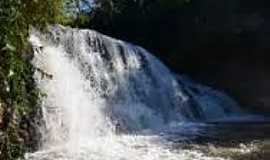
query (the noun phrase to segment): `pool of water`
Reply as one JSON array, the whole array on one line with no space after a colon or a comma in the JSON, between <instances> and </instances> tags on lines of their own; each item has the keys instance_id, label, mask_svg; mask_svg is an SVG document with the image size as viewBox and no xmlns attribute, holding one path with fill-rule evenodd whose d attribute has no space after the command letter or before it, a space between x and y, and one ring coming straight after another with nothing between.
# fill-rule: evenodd
<instances>
[{"instance_id":1,"label":"pool of water","mask_svg":"<svg viewBox=\"0 0 270 160\"><path fill-rule=\"evenodd\" d=\"M57 146L48 150L41 150L35 153L26 155L26 159L31 160L110 160L181 160L270 160L270 123L266 122L212 122L205 124L190 124L182 127L182 132L166 133L162 133L159 135L152 135L147 133L139 135L116 135L109 137L88 141L79 141L75 144L68 144L65 146ZM198 128L195 131L194 128Z\"/></svg>"},{"instance_id":2,"label":"pool of water","mask_svg":"<svg viewBox=\"0 0 270 160\"><path fill-rule=\"evenodd\" d=\"M232 160L270 160L270 122L212 122L205 125L203 130L204 134L197 136L191 141L184 144L179 141L175 148L180 149L196 150L210 157L214 157L227 159Z\"/></svg>"}]
</instances>

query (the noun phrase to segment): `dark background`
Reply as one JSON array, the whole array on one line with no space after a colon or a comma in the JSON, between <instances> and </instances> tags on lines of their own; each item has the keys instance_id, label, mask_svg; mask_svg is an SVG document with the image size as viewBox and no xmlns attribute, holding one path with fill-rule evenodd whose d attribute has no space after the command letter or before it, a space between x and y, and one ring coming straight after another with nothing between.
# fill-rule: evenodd
<instances>
[{"instance_id":1,"label":"dark background","mask_svg":"<svg viewBox=\"0 0 270 160\"><path fill-rule=\"evenodd\" d=\"M175 0L152 0L145 1L119 0L114 2L114 11L109 3L99 1L102 7L91 11L91 20L86 26L97 30L105 34L140 45L152 52L170 67L174 71L181 74L183 73L188 75L199 82L213 87L226 92L233 97L243 106L254 111L267 114L270 110L270 65L268 55L270 52L269 42L270 38L270 0L191 0L187 1Z\"/></svg>"}]
</instances>

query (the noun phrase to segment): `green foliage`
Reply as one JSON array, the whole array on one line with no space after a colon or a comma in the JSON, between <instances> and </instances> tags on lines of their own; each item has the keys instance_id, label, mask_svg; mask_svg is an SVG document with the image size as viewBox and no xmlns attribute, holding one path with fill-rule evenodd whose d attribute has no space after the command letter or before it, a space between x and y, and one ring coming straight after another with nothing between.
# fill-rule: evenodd
<instances>
[{"instance_id":1,"label":"green foliage","mask_svg":"<svg viewBox=\"0 0 270 160\"><path fill-rule=\"evenodd\" d=\"M32 26L39 28L41 28L48 24L56 23L61 21L63 17L62 14L63 2L60 0L6 0L0 2L1 11L1 22L0 26L1 32L1 36L0 34L1 39L6 45L13 46L16 50L21 52L25 49L27 40L25 41L28 35L29 28Z\"/></svg>"},{"instance_id":2,"label":"green foliage","mask_svg":"<svg viewBox=\"0 0 270 160\"><path fill-rule=\"evenodd\" d=\"M63 7L64 15L64 19L62 20L62 24L69 25L73 27L85 27L85 25L89 24L90 20L89 13L91 9L92 5L91 1L85 0L64 0L64 9Z\"/></svg>"},{"instance_id":3,"label":"green foliage","mask_svg":"<svg viewBox=\"0 0 270 160\"><path fill-rule=\"evenodd\" d=\"M2 132L2 136L0 139L0 149L1 153L0 155L0 159L5 159L9 160L15 159L23 155L24 153L31 146L26 146L26 143L22 137L21 133L25 131L26 128L21 128L21 124L23 123L23 118L29 118L28 116L37 110L38 98L38 91L35 86L32 76L33 72L32 66L21 58L20 55L16 54L16 50L11 50L7 51L1 51L1 67L0 71L2 74L0 84L2 87L0 92L1 106L6 106L1 109L5 113L0 116L2 122L0 132Z\"/></svg>"},{"instance_id":4,"label":"green foliage","mask_svg":"<svg viewBox=\"0 0 270 160\"><path fill-rule=\"evenodd\" d=\"M35 85L33 78L34 69L30 62L29 63L32 52L27 40L29 34L29 30L33 27L44 30L48 24L63 23L68 21L64 14L64 0L2 0L0 3L0 21L1 19L0 28L0 104L4 113L0 116L1 121L0 134L1 132L0 143L0 159L4 159L11 160L23 156L24 152L31 149L32 146L27 145L26 139L32 138L27 136L27 134L29 125L25 127L26 121L32 118L31 115L38 111L39 92Z\"/></svg>"}]
</instances>

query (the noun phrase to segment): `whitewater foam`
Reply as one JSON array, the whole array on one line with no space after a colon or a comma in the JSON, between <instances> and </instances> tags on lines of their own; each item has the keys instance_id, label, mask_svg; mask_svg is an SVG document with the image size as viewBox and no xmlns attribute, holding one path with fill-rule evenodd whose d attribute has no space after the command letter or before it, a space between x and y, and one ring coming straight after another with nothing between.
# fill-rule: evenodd
<instances>
[{"instance_id":1,"label":"whitewater foam","mask_svg":"<svg viewBox=\"0 0 270 160\"><path fill-rule=\"evenodd\" d=\"M239 111L236 103L225 95L208 88L196 85L185 79L177 78L156 58L143 49L125 42L113 39L93 31L58 27L52 27L50 33L43 35L38 32L33 32L30 37L35 53L33 64L40 70L53 76L49 79L40 72L36 72L35 76L36 82L41 91L47 95L42 98L42 107L44 123L41 127L42 135L41 145L38 152L26 154L26 160L125 160L129 159L140 160L153 160L164 159L173 160L198 159L202 160L211 159L196 151L178 150L170 147L172 142L168 141L169 134L186 134L193 135L200 134L200 123L195 124L190 121L225 118Z\"/></svg>"}]
</instances>

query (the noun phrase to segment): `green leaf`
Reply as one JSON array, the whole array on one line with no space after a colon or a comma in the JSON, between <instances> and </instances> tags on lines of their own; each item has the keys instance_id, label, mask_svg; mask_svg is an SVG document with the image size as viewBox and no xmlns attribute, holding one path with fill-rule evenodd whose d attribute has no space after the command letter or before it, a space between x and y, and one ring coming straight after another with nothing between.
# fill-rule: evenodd
<instances>
[{"instance_id":1,"label":"green leaf","mask_svg":"<svg viewBox=\"0 0 270 160\"><path fill-rule=\"evenodd\" d=\"M16 47L12 45L7 43L5 49L10 51L15 52L16 51Z\"/></svg>"}]
</instances>

